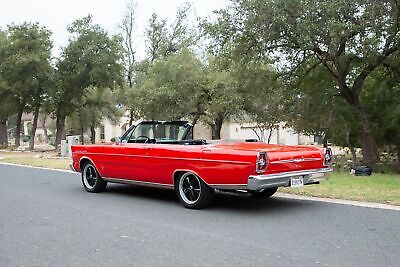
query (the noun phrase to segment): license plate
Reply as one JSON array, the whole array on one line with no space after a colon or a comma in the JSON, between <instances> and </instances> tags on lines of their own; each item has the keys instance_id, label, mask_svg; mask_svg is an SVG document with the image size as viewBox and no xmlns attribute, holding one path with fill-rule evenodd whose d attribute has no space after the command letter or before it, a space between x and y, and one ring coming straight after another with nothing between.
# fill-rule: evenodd
<instances>
[{"instance_id":1,"label":"license plate","mask_svg":"<svg viewBox=\"0 0 400 267\"><path fill-rule=\"evenodd\" d=\"M291 178L291 184L290 182L291 187L302 187L304 185L303 178L304 177L299 177L301 178Z\"/></svg>"}]
</instances>

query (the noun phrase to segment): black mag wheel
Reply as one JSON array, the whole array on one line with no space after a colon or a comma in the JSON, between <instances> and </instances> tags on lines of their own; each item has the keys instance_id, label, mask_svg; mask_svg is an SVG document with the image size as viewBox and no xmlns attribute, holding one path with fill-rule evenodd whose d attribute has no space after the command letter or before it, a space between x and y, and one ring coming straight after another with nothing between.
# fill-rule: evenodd
<instances>
[{"instance_id":1,"label":"black mag wheel","mask_svg":"<svg viewBox=\"0 0 400 267\"><path fill-rule=\"evenodd\" d=\"M274 188L270 188L264 189L260 191L249 191L250 194L255 198L259 199L268 198L275 194L277 191L278 187L272 187Z\"/></svg>"},{"instance_id":2,"label":"black mag wheel","mask_svg":"<svg viewBox=\"0 0 400 267\"><path fill-rule=\"evenodd\" d=\"M104 191L106 187L107 183L107 182L103 180L93 164L91 163L86 163L83 168L82 171L82 183L86 191L96 193Z\"/></svg>"},{"instance_id":3,"label":"black mag wheel","mask_svg":"<svg viewBox=\"0 0 400 267\"><path fill-rule=\"evenodd\" d=\"M190 172L186 172L179 177L176 182L175 186L179 200L186 208L197 209L202 208L206 206L211 202L213 198L214 190L207 185L196 175Z\"/></svg>"}]
</instances>

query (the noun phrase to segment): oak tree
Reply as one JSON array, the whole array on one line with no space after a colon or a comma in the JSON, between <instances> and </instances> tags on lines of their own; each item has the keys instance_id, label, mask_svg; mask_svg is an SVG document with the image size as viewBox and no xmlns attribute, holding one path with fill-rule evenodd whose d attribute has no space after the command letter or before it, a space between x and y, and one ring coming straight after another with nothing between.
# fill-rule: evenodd
<instances>
[{"instance_id":1,"label":"oak tree","mask_svg":"<svg viewBox=\"0 0 400 267\"><path fill-rule=\"evenodd\" d=\"M399 20L400 16L398 1L394 0L377 1L367 0L359 0L351 1L343 0L333 1L323 0L319 1L251 0L240 0L234 2L226 9L219 12L219 19L217 23L222 34L218 36L220 41L234 40L237 55L242 55L243 60L266 57L275 58L276 64L280 69L288 74L287 80L295 82L299 78L306 76L309 71L317 66L323 66L336 81L337 93L353 111L353 115L357 117L360 138L363 150L363 157L366 164L375 165L378 158L377 143L373 135L366 105L362 102L361 95L365 87L365 81L372 72L396 54L400 48Z\"/></svg>"}]
</instances>

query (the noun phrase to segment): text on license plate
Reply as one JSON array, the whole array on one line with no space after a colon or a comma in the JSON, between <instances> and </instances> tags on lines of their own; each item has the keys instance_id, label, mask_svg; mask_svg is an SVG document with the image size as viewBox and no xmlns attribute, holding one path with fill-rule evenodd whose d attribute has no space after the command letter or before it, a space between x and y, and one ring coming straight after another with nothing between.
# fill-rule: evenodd
<instances>
[{"instance_id":1,"label":"text on license plate","mask_svg":"<svg viewBox=\"0 0 400 267\"><path fill-rule=\"evenodd\" d=\"M302 187L304 185L303 178L304 177L299 177L301 178L291 178L290 182L290 186L293 187Z\"/></svg>"}]
</instances>

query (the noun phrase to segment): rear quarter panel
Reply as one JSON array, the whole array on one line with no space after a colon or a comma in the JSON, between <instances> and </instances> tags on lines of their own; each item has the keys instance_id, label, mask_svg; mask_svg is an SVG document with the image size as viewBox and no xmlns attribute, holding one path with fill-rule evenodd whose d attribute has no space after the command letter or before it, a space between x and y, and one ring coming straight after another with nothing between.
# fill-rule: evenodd
<instances>
[{"instance_id":1,"label":"rear quarter panel","mask_svg":"<svg viewBox=\"0 0 400 267\"><path fill-rule=\"evenodd\" d=\"M203 160L201 168L199 171L199 175L209 184L219 185L220 184L247 184L248 176L255 173L255 164L257 156L257 152L251 151L237 150L226 148L217 148L210 146L212 147L205 147L202 152L202 156Z\"/></svg>"}]
</instances>

